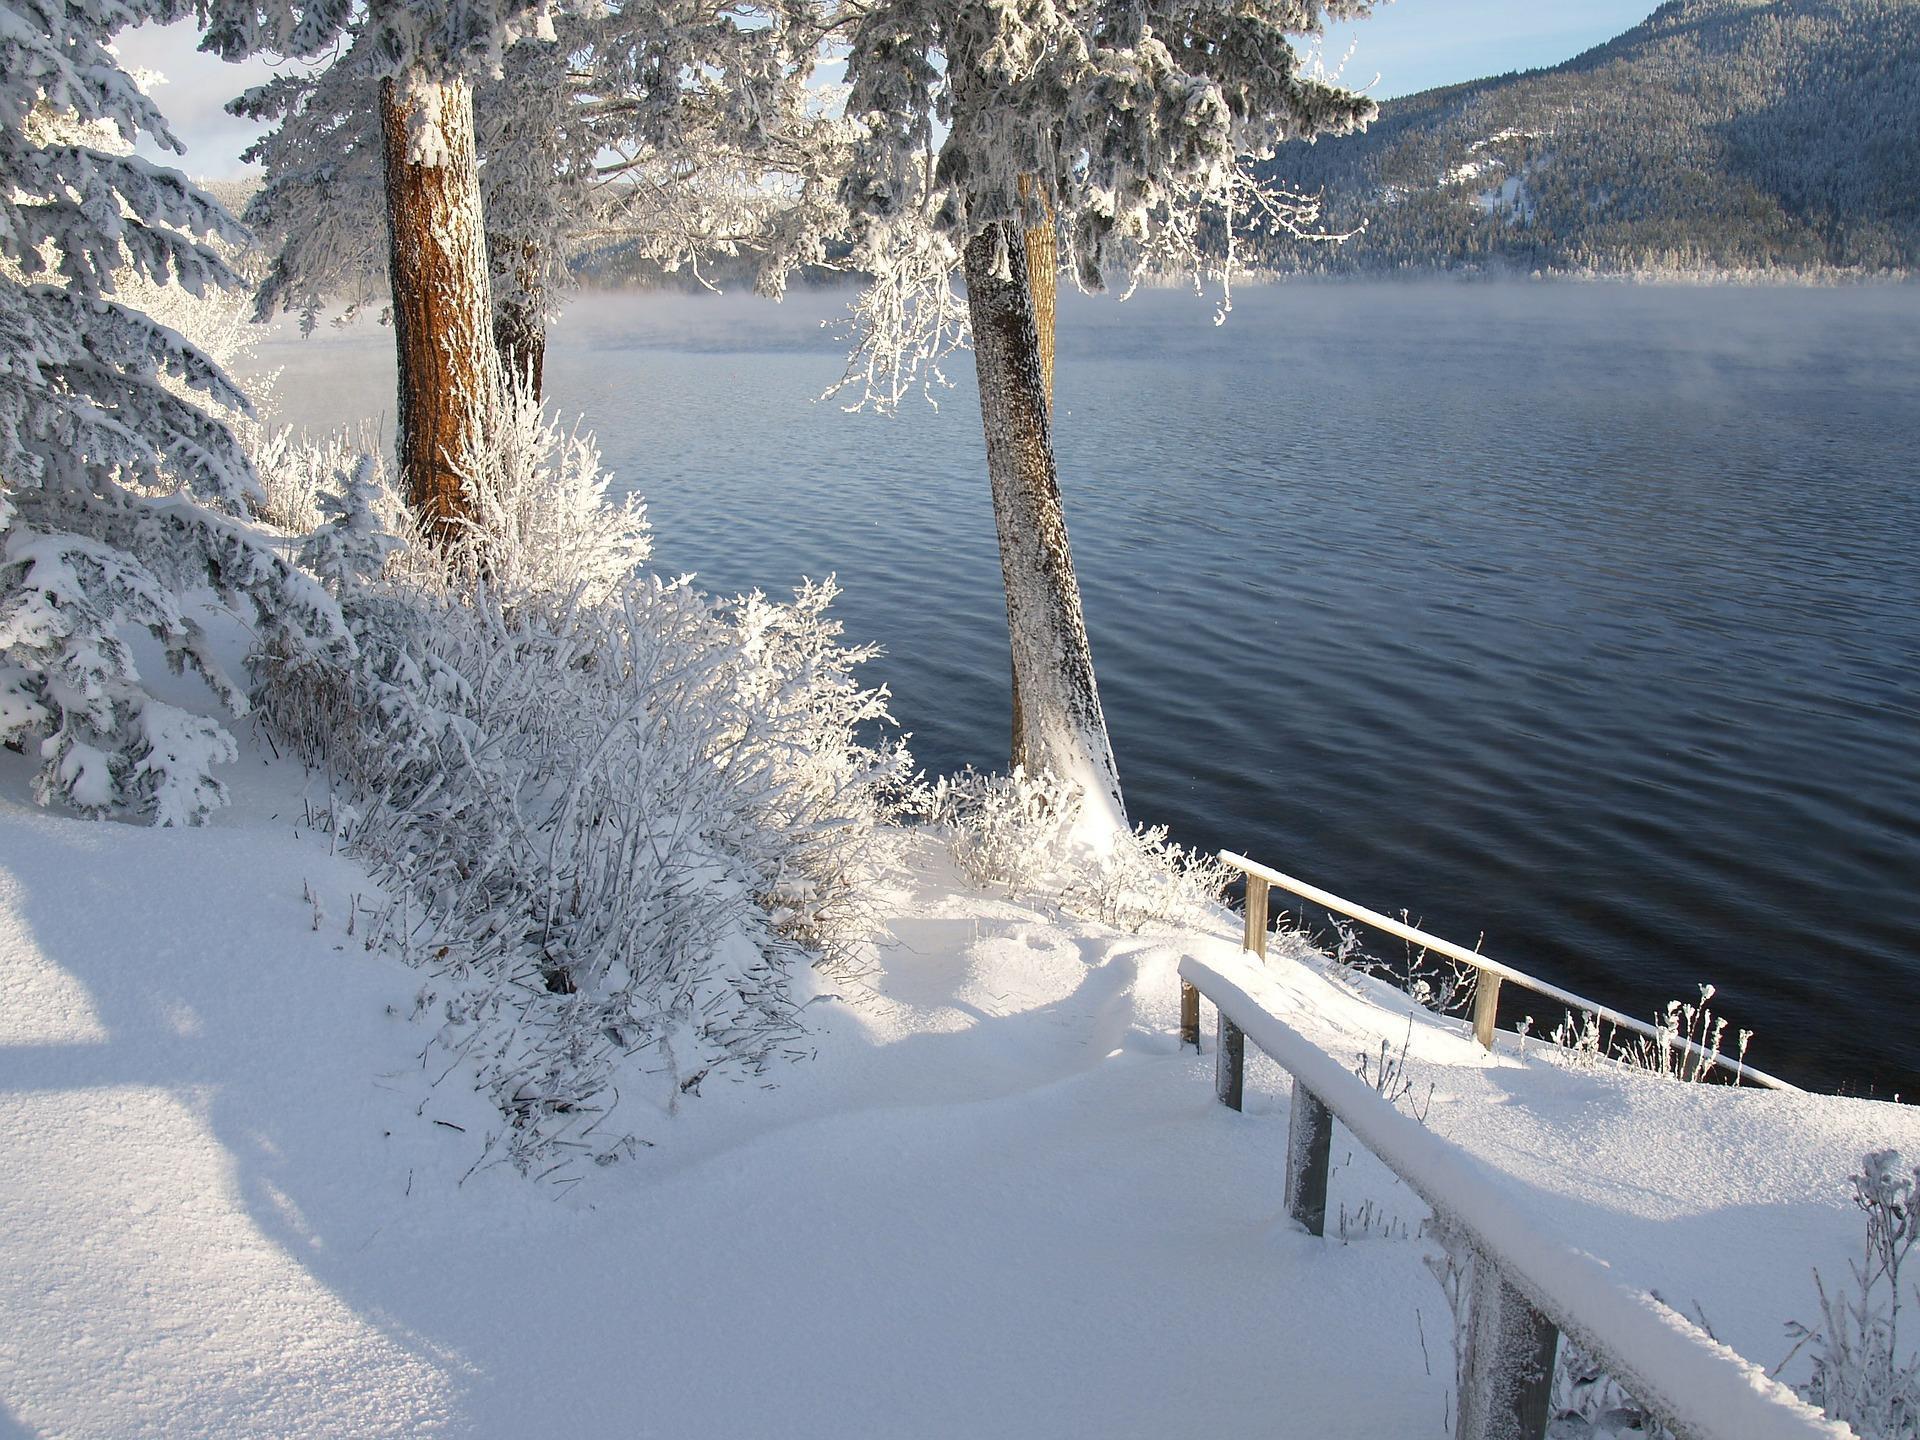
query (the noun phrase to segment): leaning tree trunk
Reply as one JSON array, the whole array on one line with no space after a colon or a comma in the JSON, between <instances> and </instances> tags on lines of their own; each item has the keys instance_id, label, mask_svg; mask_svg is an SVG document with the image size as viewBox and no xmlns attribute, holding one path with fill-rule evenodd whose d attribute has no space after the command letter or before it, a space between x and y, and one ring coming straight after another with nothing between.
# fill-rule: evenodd
<instances>
[{"instance_id":1,"label":"leaning tree trunk","mask_svg":"<svg viewBox=\"0 0 1920 1440\"><path fill-rule=\"evenodd\" d=\"M502 371L517 385L530 385L533 399L542 398L546 336L546 306L539 246L533 242L491 233L486 239L493 275L504 281L495 287L493 333Z\"/></svg>"},{"instance_id":2,"label":"leaning tree trunk","mask_svg":"<svg viewBox=\"0 0 1920 1440\"><path fill-rule=\"evenodd\" d=\"M1028 265L1028 286L1032 302L1044 392L1050 425L1053 405L1058 269L1058 248L1051 207L1042 192L1039 201L1046 223L1024 230ZM1018 676L1015 672L1010 683L1014 742L1017 751L1024 725L1023 706ZM1023 200L1030 197L1031 180L1022 176L1020 191Z\"/></svg>"},{"instance_id":3,"label":"leaning tree trunk","mask_svg":"<svg viewBox=\"0 0 1920 1440\"><path fill-rule=\"evenodd\" d=\"M1032 771L1049 770L1082 794L1081 838L1101 845L1126 828L1125 813L1096 683L1062 507L1023 236L1017 226L996 223L968 243L964 261L991 489L1002 562L1018 708L1012 760Z\"/></svg>"},{"instance_id":4,"label":"leaning tree trunk","mask_svg":"<svg viewBox=\"0 0 1920 1440\"><path fill-rule=\"evenodd\" d=\"M471 89L465 81L428 82L416 76L381 83L381 111L398 379L398 425L401 474L406 498L436 534L450 539L468 508L456 464L464 439L481 433L498 371L477 171Z\"/></svg>"}]
</instances>

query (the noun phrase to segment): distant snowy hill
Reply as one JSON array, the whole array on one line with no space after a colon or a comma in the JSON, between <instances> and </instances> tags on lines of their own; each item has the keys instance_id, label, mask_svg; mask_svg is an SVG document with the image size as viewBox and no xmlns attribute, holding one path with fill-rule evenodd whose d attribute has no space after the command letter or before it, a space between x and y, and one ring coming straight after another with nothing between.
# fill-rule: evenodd
<instances>
[{"instance_id":1,"label":"distant snowy hill","mask_svg":"<svg viewBox=\"0 0 1920 1440\"><path fill-rule=\"evenodd\" d=\"M1434 90L1386 102L1368 134L1284 149L1272 170L1285 183L1326 192L1331 228L1367 227L1345 246L1275 255L1277 264L1345 271L1448 269L1909 268L1920 262L1920 0L1672 0L1625 34L1557 67Z\"/></svg>"}]
</instances>

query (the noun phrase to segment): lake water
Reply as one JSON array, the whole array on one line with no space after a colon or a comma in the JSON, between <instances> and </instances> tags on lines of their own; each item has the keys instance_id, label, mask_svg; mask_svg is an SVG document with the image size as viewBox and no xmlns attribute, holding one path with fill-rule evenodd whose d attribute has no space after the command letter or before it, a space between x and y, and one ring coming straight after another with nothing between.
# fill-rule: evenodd
<instances>
[{"instance_id":1,"label":"lake water","mask_svg":"<svg viewBox=\"0 0 1920 1440\"><path fill-rule=\"evenodd\" d=\"M1221 328L1206 301L1170 292L1063 305L1056 410L1063 486L1104 701L1131 813L1193 843L1228 846L1346 895L1638 1014L1715 982L1716 1008L1757 1033L1750 1059L1801 1083L1865 1094L1920 1090L1920 291L1352 285L1245 291ZM661 569L697 571L707 589L778 588L837 571L849 637L887 647L874 666L928 771L1004 765L1008 725L1007 643L970 357L957 356L937 411L916 400L895 418L848 414L816 397L839 375L838 345L819 325L840 303L815 294L776 307L747 299L590 297L555 330L549 397L598 433L608 465L648 499ZM288 416L319 425L392 409L391 362L379 332L265 345Z\"/></svg>"}]
</instances>

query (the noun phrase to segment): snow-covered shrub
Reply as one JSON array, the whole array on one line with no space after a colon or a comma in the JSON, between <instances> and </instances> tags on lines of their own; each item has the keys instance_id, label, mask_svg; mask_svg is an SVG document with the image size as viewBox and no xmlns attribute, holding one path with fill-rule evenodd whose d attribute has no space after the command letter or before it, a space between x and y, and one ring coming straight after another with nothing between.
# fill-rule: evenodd
<instances>
[{"instance_id":1,"label":"snow-covered shrub","mask_svg":"<svg viewBox=\"0 0 1920 1440\"><path fill-rule=\"evenodd\" d=\"M259 518L280 529L296 535L309 535L326 523L329 517L321 498L332 491L338 496L341 476L353 474L362 458L378 450L371 435L340 431L317 436L287 426L259 427L249 438L249 448L262 489L255 508ZM383 517L390 529L398 530L407 522L395 508Z\"/></svg>"},{"instance_id":2,"label":"snow-covered shrub","mask_svg":"<svg viewBox=\"0 0 1920 1440\"><path fill-rule=\"evenodd\" d=\"M1590 1066L1605 1058L1647 1072L1690 1083L1734 1082L1738 1072L1719 1064L1727 1021L1713 1013L1708 1004L1716 990L1711 984L1701 984L1698 1004L1671 1000L1654 1019L1655 1036L1647 1037L1631 1031L1624 1035L1591 1012L1565 1013L1549 1036L1561 1058L1576 1068ZM1753 1034L1743 1029L1737 1035L1736 1064L1743 1062ZM1532 1018L1528 1016L1525 1030L1530 1031Z\"/></svg>"},{"instance_id":3,"label":"snow-covered shrub","mask_svg":"<svg viewBox=\"0 0 1920 1440\"><path fill-rule=\"evenodd\" d=\"M1067 856L1077 800L1045 774L1033 775L1016 766L1009 775L985 774L969 769L937 780L923 803L928 820L949 828L949 849L958 868L977 885L1000 884L1015 893L1036 891L1054 881Z\"/></svg>"},{"instance_id":4,"label":"snow-covered shrub","mask_svg":"<svg viewBox=\"0 0 1920 1440\"><path fill-rule=\"evenodd\" d=\"M1843 1421L1865 1440L1911 1440L1920 1434L1920 1357L1900 1345L1898 1326L1903 1303L1902 1270L1920 1234L1916 1204L1920 1197L1920 1167L1909 1168L1896 1150L1867 1153L1860 1172L1850 1177L1854 1202L1866 1222L1863 1259L1851 1265L1851 1288L1829 1290L1816 1271L1821 1318L1815 1328L1792 1324L1788 1330L1812 1349L1813 1375L1801 1392L1829 1418Z\"/></svg>"},{"instance_id":5,"label":"snow-covered shrub","mask_svg":"<svg viewBox=\"0 0 1920 1440\"><path fill-rule=\"evenodd\" d=\"M1671 1431L1650 1414L1622 1388L1616 1380L1569 1336L1560 1336L1551 1393L1548 1440L1644 1440L1672 1440Z\"/></svg>"},{"instance_id":6,"label":"snow-covered shrub","mask_svg":"<svg viewBox=\"0 0 1920 1440\"><path fill-rule=\"evenodd\" d=\"M948 829L950 850L957 865L975 884L1000 884L1011 892L1038 895L1073 911L1123 929L1138 930L1154 924L1204 924L1216 918L1230 873L1213 855L1172 842L1165 827L1141 827L1115 836L1110 849L1093 851L1075 839L1079 792L1047 773L1033 774L1018 766L1007 776L968 771L938 780L918 803L928 819Z\"/></svg>"},{"instance_id":7,"label":"snow-covered shrub","mask_svg":"<svg viewBox=\"0 0 1920 1440\"><path fill-rule=\"evenodd\" d=\"M1670 1000L1655 1020L1655 1037L1634 1036L1615 1048L1616 1058L1651 1072L1687 1082L1702 1082L1729 1079L1733 1072L1721 1070L1716 1061L1720 1057L1727 1019L1713 1015L1708 1004L1716 990L1712 984L1701 984L1698 1004ZM1743 1061L1753 1033L1743 1029L1738 1033L1736 1061Z\"/></svg>"},{"instance_id":8,"label":"snow-covered shrub","mask_svg":"<svg viewBox=\"0 0 1920 1440\"><path fill-rule=\"evenodd\" d=\"M595 603L625 581L652 551L643 506L637 495L609 504L606 494L612 477L601 469L597 446L590 434L563 430L525 382L509 380L497 387L484 433L469 436L455 462L469 507L454 562L473 577L484 576L502 594L576 595Z\"/></svg>"},{"instance_id":9,"label":"snow-covered shrub","mask_svg":"<svg viewBox=\"0 0 1920 1440\"><path fill-rule=\"evenodd\" d=\"M431 973L421 997L449 1063L471 1061L509 1121L504 1150L525 1168L618 1156L635 1120L606 1121L621 1096L671 1106L711 1075L758 1074L798 1035L792 969L848 952L867 937L865 893L889 845L884 821L909 763L904 747L885 739L886 697L853 678L867 651L840 646L831 583L805 586L790 605L753 595L722 602L636 569L618 571L610 539L643 540L636 510L587 506L602 485L590 453L551 427L520 425L510 442L549 447L545 456L506 455L481 483L501 485L480 512L505 516L504 534L480 535L450 558L423 545L393 559L374 465L341 476L330 522L308 541L302 558L338 597L360 650L352 671L295 659L262 675L262 707L271 722L339 781L336 829L405 901L390 931ZM586 560L521 553L533 547L587 554Z\"/></svg>"},{"instance_id":10,"label":"snow-covered shrub","mask_svg":"<svg viewBox=\"0 0 1920 1440\"><path fill-rule=\"evenodd\" d=\"M245 232L183 177L132 154L138 132L179 149L155 107L116 62L108 40L124 24L177 17L171 0L43 6L28 0L0 1L0 369L0 743L35 748L43 762L34 791L43 804L62 800L91 815L126 810L164 824L197 822L225 798L212 769L235 749L220 725L153 699L137 667L127 631L148 631L173 669L195 669L234 714L245 713L246 697L222 669L195 614L205 596L251 617L262 640L290 656L348 648L338 612L321 588L276 556L240 518L259 488L245 454L220 416L246 410L246 399L204 350L128 302L133 290L175 287L198 297L237 283L216 245L241 242Z\"/></svg>"},{"instance_id":11,"label":"snow-covered shrub","mask_svg":"<svg viewBox=\"0 0 1920 1440\"><path fill-rule=\"evenodd\" d=\"M1355 923L1337 914L1330 914L1331 937L1312 935L1303 924L1294 933L1333 960L1336 974L1344 971L1382 979L1408 995L1424 1008L1438 1015L1461 1015L1471 1007L1480 973L1476 968L1442 957L1436 958L1426 947L1404 942L1400 957L1380 956L1369 951ZM1403 925L1416 923L1404 909L1398 915Z\"/></svg>"}]
</instances>

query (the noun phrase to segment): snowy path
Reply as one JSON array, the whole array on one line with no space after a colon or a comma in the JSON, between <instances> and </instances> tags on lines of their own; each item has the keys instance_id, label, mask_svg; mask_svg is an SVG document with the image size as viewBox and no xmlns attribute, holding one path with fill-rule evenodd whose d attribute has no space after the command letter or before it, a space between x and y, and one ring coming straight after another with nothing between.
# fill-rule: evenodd
<instances>
[{"instance_id":1,"label":"snowy path","mask_svg":"<svg viewBox=\"0 0 1920 1440\"><path fill-rule=\"evenodd\" d=\"M465 1181L486 1107L421 1073L422 1028L405 1020L421 977L345 937L362 873L292 826L298 777L260 765L213 830L182 834L62 821L19 803L21 760L0 771L0 1435L1181 1436L1221 1428L1308 1438L1442 1435L1451 1322L1414 1241L1372 1234L1349 1246L1306 1239L1281 1218L1285 1092L1271 1067L1253 1066L1247 1116L1214 1105L1206 1059L1173 1047L1175 950L964 891L931 853L903 885L880 973L814 1006L819 1054L772 1089L716 1087L643 1132L657 1145L560 1198L496 1167ZM1870 1143L1920 1149L1920 1130L1893 1107L1682 1089L1479 1053L1421 1020L1411 1049L1437 1091L1430 1123L1495 1155L1533 1206L1688 1309L1697 1297L1722 1336L1769 1363L1785 1352L1779 1320L1811 1312L1810 1264L1838 1273L1857 1232L1844 1200L1844 1171ZM1291 968L1304 1015L1336 1051L1407 1033L1394 1011ZM1407 1199L1364 1155L1336 1174L1334 1203Z\"/></svg>"},{"instance_id":2,"label":"snowy path","mask_svg":"<svg viewBox=\"0 0 1920 1440\"><path fill-rule=\"evenodd\" d=\"M708 1088L635 1164L595 1175L591 1209L492 1169L457 1187L488 1117L477 1101L425 1085L417 1059L425 1032L404 1020L420 977L346 940L344 922L363 875L284 821L298 810L283 775L266 770L213 830L183 834L80 824L0 801L0 1431L31 1435L1163 1435L1287 1414L1309 1435L1415 1434L1438 1426L1443 1392L1421 1372L1405 1245L1327 1252L1280 1221L1278 1158L1211 1102L1203 1066L1134 1013L1134 986L1166 990L1171 954L1096 936L978 896L903 895L897 942L866 994L821 1005L820 1055L772 1091ZM326 914L317 933L301 895L311 882ZM1374 1377L1361 1387L1323 1383L1334 1372Z\"/></svg>"}]
</instances>

